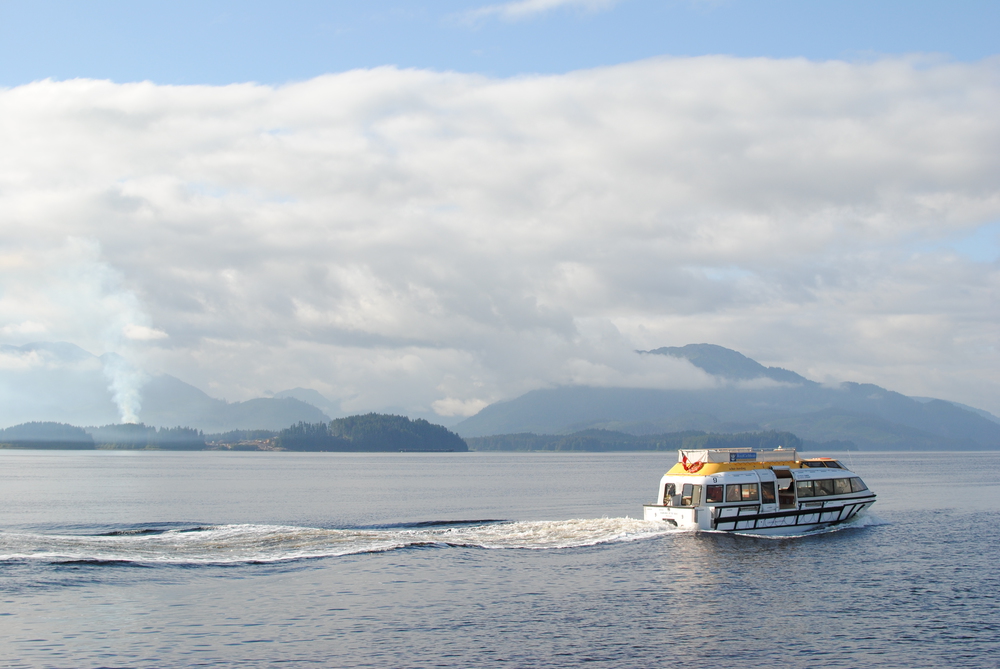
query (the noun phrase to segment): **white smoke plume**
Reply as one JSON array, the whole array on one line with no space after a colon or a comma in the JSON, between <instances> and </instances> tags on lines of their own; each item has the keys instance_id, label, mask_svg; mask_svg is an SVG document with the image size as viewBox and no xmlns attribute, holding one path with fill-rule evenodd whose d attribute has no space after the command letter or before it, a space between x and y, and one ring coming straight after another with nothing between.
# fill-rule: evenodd
<instances>
[{"instance_id":1,"label":"white smoke plume","mask_svg":"<svg viewBox=\"0 0 1000 669\"><path fill-rule=\"evenodd\" d=\"M123 423L140 423L139 413L142 403L142 388L148 380L148 375L141 370L134 367L124 358L115 354L107 354L102 356L103 366L103 372L109 383L108 389L112 392L113 400L118 408Z\"/></svg>"},{"instance_id":2,"label":"white smoke plume","mask_svg":"<svg viewBox=\"0 0 1000 669\"><path fill-rule=\"evenodd\" d=\"M10 248L0 255L0 278L3 288L0 298L0 343L19 345L43 340L72 342L91 352L101 353L102 371L108 382L108 389L123 422L139 422L143 387L149 378L142 369L147 343L165 338L167 333L151 327L149 317L135 291L128 286L122 274L103 260L100 246L96 241L68 238L58 246L47 248L28 247ZM54 360L39 358L40 364L52 365Z\"/></svg>"}]
</instances>

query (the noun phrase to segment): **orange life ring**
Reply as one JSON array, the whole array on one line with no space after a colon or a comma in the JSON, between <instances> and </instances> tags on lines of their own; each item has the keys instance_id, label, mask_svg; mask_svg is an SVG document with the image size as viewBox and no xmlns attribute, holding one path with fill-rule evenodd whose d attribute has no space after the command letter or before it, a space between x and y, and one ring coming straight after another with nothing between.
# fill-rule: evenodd
<instances>
[{"instance_id":1,"label":"orange life ring","mask_svg":"<svg viewBox=\"0 0 1000 669\"><path fill-rule=\"evenodd\" d=\"M685 471L689 473L696 473L702 469L706 462L698 461L689 463L687 456L682 454L682 465Z\"/></svg>"}]
</instances>

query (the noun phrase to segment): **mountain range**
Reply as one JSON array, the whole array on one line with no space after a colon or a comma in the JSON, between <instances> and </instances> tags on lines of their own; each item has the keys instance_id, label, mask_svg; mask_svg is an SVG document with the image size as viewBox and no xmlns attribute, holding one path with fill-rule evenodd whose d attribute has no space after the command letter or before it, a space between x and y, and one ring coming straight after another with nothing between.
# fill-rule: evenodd
<instances>
[{"instance_id":1,"label":"mountain range","mask_svg":"<svg viewBox=\"0 0 1000 669\"><path fill-rule=\"evenodd\" d=\"M435 423L448 425L463 438L520 433L563 435L600 428L639 436L695 430L718 433L757 431L791 432L806 441L834 448L955 450L1000 448L1000 418L980 409L938 399L909 397L872 384L844 383L834 386L817 383L787 369L764 366L736 351L709 343L639 352L648 356L670 356L686 360L714 377L714 387L696 390L568 386L536 390L508 401L499 402L458 423L421 415ZM0 428L30 421L54 421L83 426L121 423L120 408L110 387L109 370L122 370L122 360L113 354L96 356L75 345L63 342L42 342L18 346L0 345ZM217 399L169 374L143 377L138 418L147 425L164 427L185 426L211 433L245 429L279 430L299 422L322 423L343 415L338 404L312 389L295 388L239 403ZM389 413L407 413L390 407Z\"/></svg>"},{"instance_id":2,"label":"mountain range","mask_svg":"<svg viewBox=\"0 0 1000 669\"><path fill-rule=\"evenodd\" d=\"M1000 448L1000 419L984 411L937 399L911 398L872 384L846 383L834 386L817 383L789 370L765 366L733 350L710 344L694 344L682 347L667 347L641 352L646 355L666 355L685 359L717 378L716 387L696 390L668 390L575 386L536 390L509 401L493 404L453 427L463 438L515 433L568 434L589 429L604 429L640 435L696 430L726 433L773 430L791 432L810 443L826 442L829 447L853 447L871 450L971 450Z\"/></svg>"}]
</instances>

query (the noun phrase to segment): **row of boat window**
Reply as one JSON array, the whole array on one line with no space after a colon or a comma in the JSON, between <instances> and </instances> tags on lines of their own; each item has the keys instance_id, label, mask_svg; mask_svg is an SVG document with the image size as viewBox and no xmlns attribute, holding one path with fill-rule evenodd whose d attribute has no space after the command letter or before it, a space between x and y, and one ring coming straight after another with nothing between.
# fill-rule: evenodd
<instances>
[{"instance_id":1,"label":"row of boat window","mask_svg":"<svg viewBox=\"0 0 1000 669\"><path fill-rule=\"evenodd\" d=\"M775 498L774 483L769 481L761 484L756 483L721 485L712 485L706 486L706 501L710 503L752 501L761 501L765 503L774 503Z\"/></svg>"},{"instance_id":2,"label":"row of boat window","mask_svg":"<svg viewBox=\"0 0 1000 669\"><path fill-rule=\"evenodd\" d=\"M705 486L705 503L742 502L750 502L759 501L764 504L775 504L775 482L764 482ZM867 490L867 487L859 477L851 478L826 479L814 481L796 481L796 493L799 498L846 494ZM681 493L677 494L675 483L667 483L664 490L664 504L670 506L697 506L701 505L702 485L683 484ZM782 505L785 504L785 491L782 487ZM789 501L795 501L790 496Z\"/></svg>"},{"instance_id":3,"label":"row of boat window","mask_svg":"<svg viewBox=\"0 0 1000 669\"><path fill-rule=\"evenodd\" d=\"M710 485L704 486L706 503L713 503L751 501L759 501L763 499L764 503L774 503L775 497L774 482L766 482L761 484L756 483L721 485ZM670 506L697 506L701 505L701 499L703 486L692 484L683 484L681 493L676 495L676 487L674 483L667 483L664 490L664 504Z\"/></svg>"},{"instance_id":4,"label":"row of boat window","mask_svg":"<svg viewBox=\"0 0 1000 669\"><path fill-rule=\"evenodd\" d=\"M832 479L825 479L813 481L796 481L796 492L798 497L808 497L845 494L867 490L867 487L860 478L855 477L848 479L844 478Z\"/></svg>"}]
</instances>

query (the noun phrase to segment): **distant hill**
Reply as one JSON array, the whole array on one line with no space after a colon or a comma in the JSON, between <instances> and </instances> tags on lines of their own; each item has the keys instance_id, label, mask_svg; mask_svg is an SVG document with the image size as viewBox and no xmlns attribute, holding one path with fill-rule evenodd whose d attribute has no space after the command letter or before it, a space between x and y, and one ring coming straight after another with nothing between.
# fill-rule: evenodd
<instances>
[{"instance_id":1,"label":"distant hill","mask_svg":"<svg viewBox=\"0 0 1000 669\"><path fill-rule=\"evenodd\" d=\"M682 357L720 379L719 387L699 390L662 390L574 386L533 391L509 401L493 404L454 427L465 438L514 433L566 434L588 429L605 429L640 435L692 430L729 433L766 430L789 431L810 442L850 442L860 449L902 449L943 450L1000 448L1000 424L944 400L919 401L871 384L846 383L834 388L816 383L787 370L765 367L734 351L713 345L701 344L675 348L657 349L646 354ZM762 378L777 382L756 386L740 382Z\"/></svg>"}]
</instances>

